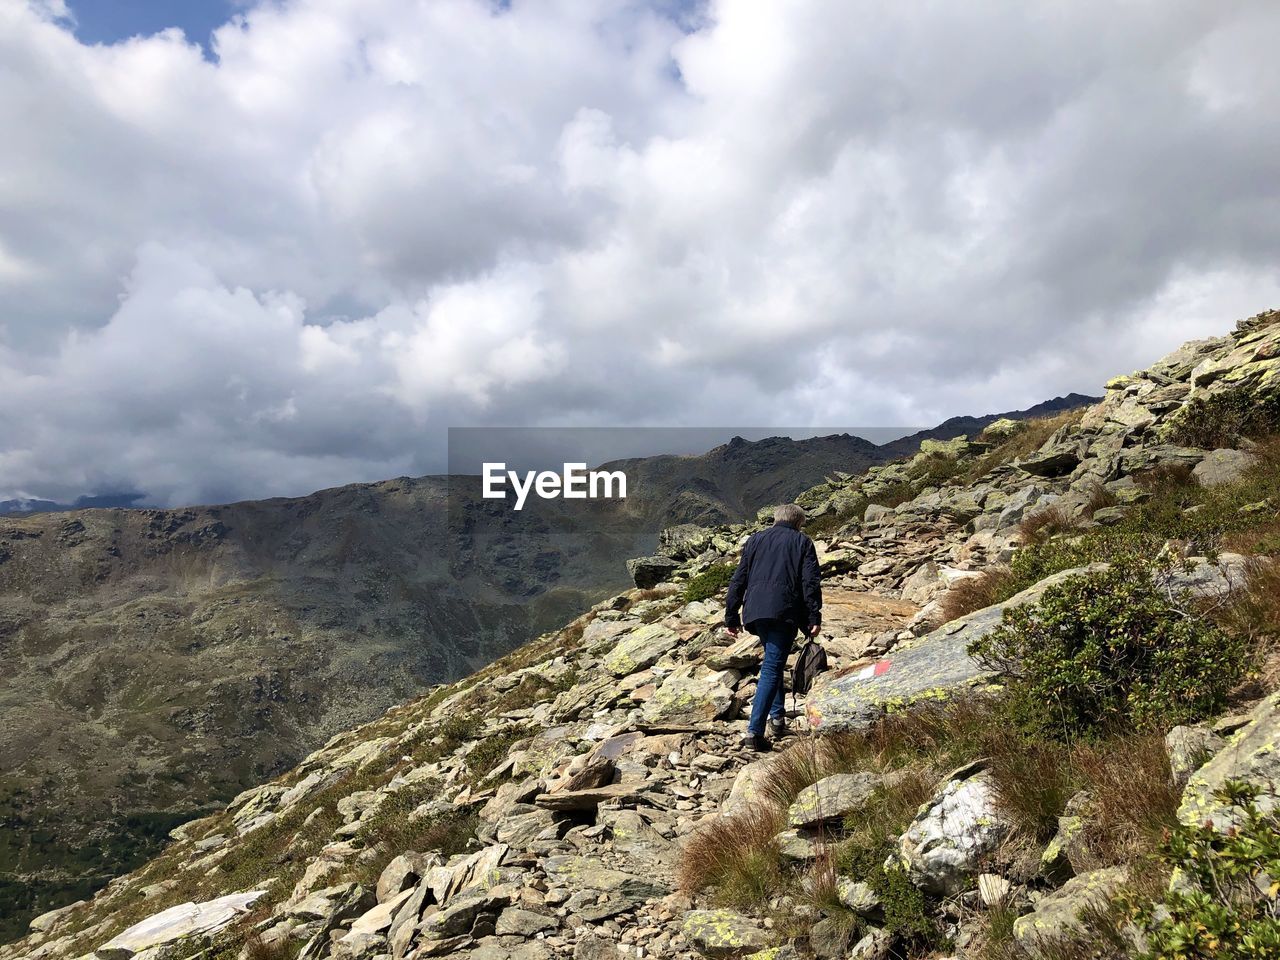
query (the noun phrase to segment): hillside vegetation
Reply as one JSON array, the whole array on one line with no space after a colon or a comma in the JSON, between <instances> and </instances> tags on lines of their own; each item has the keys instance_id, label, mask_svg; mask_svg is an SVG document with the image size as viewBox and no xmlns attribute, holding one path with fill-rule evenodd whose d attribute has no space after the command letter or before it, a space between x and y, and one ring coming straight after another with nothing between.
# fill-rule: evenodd
<instances>
[{"instance_id":1,"label":"hillside vegetation","mask_svg":"<svg viewBox=\"0 0 1280 960\"><path fill-rule=\"evenodd\" d=\"M241 794L219 812L180 826L162 855L83 902L34 920L30 936L0 951L7 958L373 958L445 957L600 960L617 957L968 957L1004 960L1259 958L1280 956L1280 691L1280 543L1276 518L1280 495L1280 313L1245 320L1232 335L1186 345L1148 370L1111 380L1100 404L1043 423L992 422L977 436L928 443L911 459L823 482L798 498L813 514L826 597L824 639L835 667L809 694L779 750L760 757L738 745L759 654L750 636L735 642L722 631L724 575L753 524L683 530L663 540L680 565L655 589L625 591L471 675L338 736L290 770Z\"/></svg>"}]
</instances>

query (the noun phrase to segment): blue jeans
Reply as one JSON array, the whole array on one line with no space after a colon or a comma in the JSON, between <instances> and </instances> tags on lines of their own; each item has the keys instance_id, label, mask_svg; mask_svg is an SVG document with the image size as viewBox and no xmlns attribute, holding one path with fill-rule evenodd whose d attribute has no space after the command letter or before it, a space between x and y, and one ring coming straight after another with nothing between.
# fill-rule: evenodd
<instances>
[{"instance_id":1,"label":"blue jeans","mask_svg":"<svg viewBox=\"0 0 1280 960\"><path fill-rule=\"evenodd\" d=\"M748 733L762 737L765 731L766 715L780 721L785 715L785 665L798 630L794 625L781 621L762 621L752 625L764 646L764 653L748 726Z\"/></svg>"}]
</instances>

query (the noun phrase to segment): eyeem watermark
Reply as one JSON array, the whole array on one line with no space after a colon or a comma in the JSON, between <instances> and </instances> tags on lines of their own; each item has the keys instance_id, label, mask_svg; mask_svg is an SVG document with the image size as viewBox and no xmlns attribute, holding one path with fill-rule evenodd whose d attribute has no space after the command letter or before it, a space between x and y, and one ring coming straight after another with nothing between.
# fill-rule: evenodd
<instances>
[{"instance_id":1,"label":"eyeem watermark","mask_svg":"<svg viewBox=\"0 0 1280 960\"><path fill-rule=\"evenodd\" d=\"M514 511L522 510L531 490L543 499L622 499L626 497L627 478L623 471L588 470L585 462L563 464L562 472L546 471L528 471L523 475L508 469L505 462L484 462L483 467L483 487L482 496L486 499L506 499L508 495L507 484L515 494Z\"/></svg>"}]
</instances>

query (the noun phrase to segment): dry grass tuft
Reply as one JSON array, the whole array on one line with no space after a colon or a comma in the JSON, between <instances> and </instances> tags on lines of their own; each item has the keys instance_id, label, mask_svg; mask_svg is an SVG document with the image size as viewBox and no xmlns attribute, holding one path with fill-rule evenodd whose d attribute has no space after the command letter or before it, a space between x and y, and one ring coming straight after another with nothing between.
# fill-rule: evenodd
<instances>
[{"instance_id":1,"label":"dry grass tuft","mask_svg":"<svg viewBox=\"0 0 1280 960\"><path fill-rule=\"evenodd\" d=\"M810 738L801 740L769 759L757 782L757 789L763 802L784 810L790 805L801 791L831 773L844 771L849 768L839 768L831 764L827 746L822 741Z\"/></svg>"},{"instance_id":2,"label":"dry grass tuft","mask_svg":"<svg viewBox=\"0 0 1280 960\"><path fill-rule=\"evenodd\" d=\"M1007 727L993 730L987 752L997 805L1011 821L1020 836L1040 842L1048 841L1056 833L1058 819L1068 801L1078 788L1067 749L1053 742L1029 741L1008 732Z\"/></svg>"},{"instance_id":3,"label":"dry grass tuft","mask_svg":"<svg viewBox=\"0 0 1280 960\"><path fill-rule=\"evenodd\" d=\"M1001 601L1007 597L1014 578L1012 571L1005 565L990 567L977 576L960 579L951 585L943 595L940 604L946 623Z\"/></svg>"},{"instance_id":4,"label":"dry grass tuft","mask_svg":"<svg viewBox=\"0 0 1280 960\"><path fill-rule=\"evenodd\" d=\"M268 943L264 941L256 933L246 940L240 954L242 960L290 960L298 954L302 944L295 942L291 943L287 937Z\"/></svg>"},{"instance_id":5,"label":"dry grass tuft","mask_svg":"<svg viewBox=\"0 0 1280 960\"><path fill-rule=\"evenodd\" d=\"M698 826L685 843L678 872L678 886L689 895L712 886L718 899L727 905L742 909L759 908L781 889L783 875L776 836L786 823L780 810L770 807L761 807L740 813L716 817Z\"/></svg>"},{"instance_id":6,"label":"dry grass tuft","mask_svg":"<svg viewBox=\"0 0 1280 960\"><path fill-rule=\"evenodd\" d=\"M1076 532L1082 528L1082 522L1066 508L1057 503L1027 515L1020 524L1019 531L1024 544L1043 544L1057 535Z\"/></svg>"},{"instance_id":7,"label":"dry grass tuft","mask_svg":"<svg viewBox=\"0 0 1280 960\"><path fill-rule=\"evenodd\" d=\"M1085 509L1087 515L1092 518L1094 513L1107 507L1116 506L1119 502L1117 497L1100 482L1094 480L1089 486L1089 499L1086 504Z\"/></svg>"},{"instance_id":8,"label":"dry grass tuft","mask_svg":"<svg viewBox=\"0 0 1280 960\"><path fill-rule=\"evenodd\" d=\"M1101 745L1077 745L1071 759L1091 797L1093 810L1086 820L1085 842L1088 849L1098 863L1074 865L1081 869L1132 862L1154 852L1166 832L1177 824L1176 813L1182 793L1174 784L1163 739L1161 735L1135 735L1109 741Z\"/></svg>"},{"instance_id":9,"label":"dry grass tuft","mask_svg":"<svg viewBox=\"0 0 1280 960\"><path fill-rule=\"evenodd\" d=\"M1219 620L1225 628L1258 641L1280 639L1280 561L1254 557L1247 565L1245 581L1231 596L1219 615Z\"/></svg>"}]
</instances>

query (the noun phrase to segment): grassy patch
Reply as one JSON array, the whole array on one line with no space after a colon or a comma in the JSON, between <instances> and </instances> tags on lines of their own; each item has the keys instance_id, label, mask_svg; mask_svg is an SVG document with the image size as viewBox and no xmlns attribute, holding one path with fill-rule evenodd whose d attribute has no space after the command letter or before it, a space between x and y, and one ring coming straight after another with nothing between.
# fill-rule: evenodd
<instances>
[{"instance_id":1,"label":"grassy patch","mask_svg":"<svg viewBox=\"0 0 1280 960\"><path fill-rule=\"evenodd\" d=\"M737 567L736 563L723 563L713 565L690 579L684 590L684 602L692 602L711 599L726 589Z\"/></svg>"},{"instance_id":2,"label":"grassy patch","mask_svg":"<svg viewBox=\"0 0 1280 960\"><path fill-rule=\"evenodd\" d=\"M1182 793L1174 784L1162 735L1122 735L1100 744L1080 744L1072 751L1071 762L1092 799L1090 815L1086 818L1085 845L1094 862L1074 865L1080 870L1135 861L1155 850L1165 834L1177 824L1176 813Z\"/></svg>"},{"instance_id":3,"label":"grassy patch","mask_svg":"<svg viewBox=\"0 0 1280 960\"><path fill-rule=\"evenodd\" d=\"M1071 426L1079 422L1087 408L1082 407L1048 417L1019 421L1017 428L996 443L994 447L968 464L962 478L965 483L974 483L995 468L1025 457L1038 450L1062 428Z\"/></svg>"},{"instance_id":4,"label":"grassy patch","mask_svg":"<svg viewBox=\"0 0 1280 960\"><path fill-rule=\"evenodd\" d=\"M987 752L997 805L1013 824L1019 835L1041 843L1050 839L1057 830L1059 816L1078 787L1066 749L1054 742L1024 739L1009 732L1007 728L997 727L991 737L991 746Z\"/></svg>"}]
</instances>

